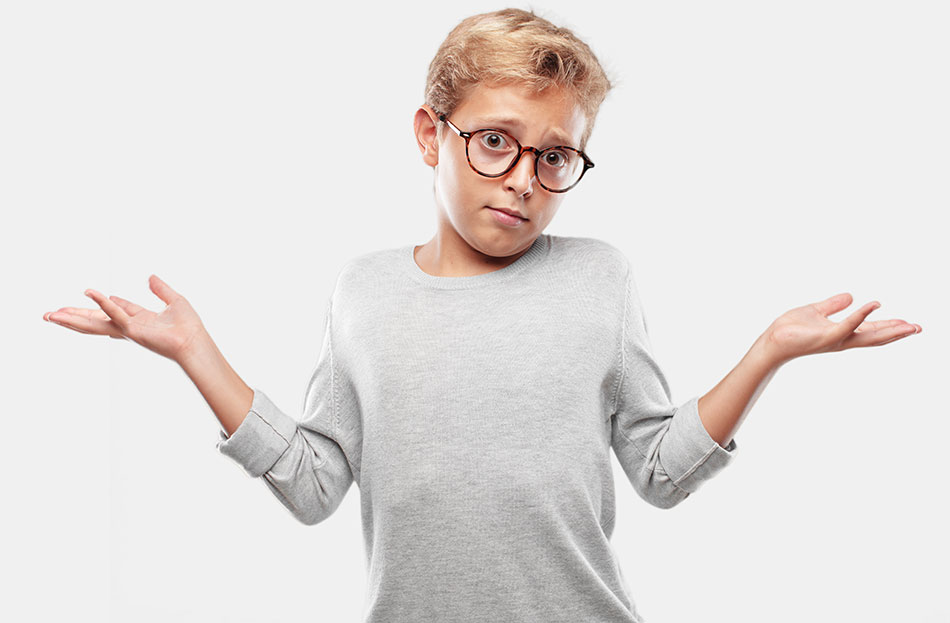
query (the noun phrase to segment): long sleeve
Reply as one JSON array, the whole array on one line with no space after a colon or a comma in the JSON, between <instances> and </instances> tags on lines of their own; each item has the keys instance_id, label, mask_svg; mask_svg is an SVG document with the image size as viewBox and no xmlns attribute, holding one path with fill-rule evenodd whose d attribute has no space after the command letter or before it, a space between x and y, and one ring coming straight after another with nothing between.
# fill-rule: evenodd
<instances>
[{"instance_id":1,"label":"long sleeve","mask_svg":"<svg viewBox=\"0 0 950 623\"><path fill-rule=\"evenodd\" d=\"M358 474L358 427L353 426L352 421L359 418L354 397L346 395L351 385L339 378L339 371L334 364L332 330L332 298L327 310L323 341L318 360L307 387L303 419L299 423L279 409L261 390L254 388L253 402L244 420L229 438L222 430L216 448L234 460L253 478L262 477L266 485L295 518L307 525L316 524L330 516L338 507L354 480L354 470Z\"/></svg>"},{"instance_id":2,"label":"long sleeve","mask_svg":"<svg viewBox=\"0 0 950 623\"><path fill-rule=\"evenodd\" d=\"M628 261L621 337L620 378L612 420L612 447L623 469L640 497L658 508L671 508L682 501L731 462L737 448L734 438L725 449L708 434L699 416L697 395L677 407L672 402L668 382L653 356L644 313Z\"/></svg>"}]
</instances>

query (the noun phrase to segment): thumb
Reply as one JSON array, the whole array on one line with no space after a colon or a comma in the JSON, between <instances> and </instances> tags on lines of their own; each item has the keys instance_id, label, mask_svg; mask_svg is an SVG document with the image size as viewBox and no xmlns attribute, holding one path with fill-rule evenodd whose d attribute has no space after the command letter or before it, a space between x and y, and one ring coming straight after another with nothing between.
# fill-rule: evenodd
<instances>
[{"instance_id":1,"label":"thumb","mask_svg":"<svg viewBox=\"0 0 950 623\"><path fill-rule=\"evenodd\" d=\"M174 290L156 275L152 274L149 278L149 284L150 288L166 305L170 304L175 300L182 296Z\"/></svg>"},{"instance_id":2,"label":"thumb","mask_svg":"<svg viewBox=\"0 0 950 623\"><path fill-rule=\"evenodd\" d=\"M819 302L813 303L813 306L817 308L821 314L826 317L842 310L851 305L853 301L851 294L847 292L842 292Z\"/></svg>"}]
</instances>

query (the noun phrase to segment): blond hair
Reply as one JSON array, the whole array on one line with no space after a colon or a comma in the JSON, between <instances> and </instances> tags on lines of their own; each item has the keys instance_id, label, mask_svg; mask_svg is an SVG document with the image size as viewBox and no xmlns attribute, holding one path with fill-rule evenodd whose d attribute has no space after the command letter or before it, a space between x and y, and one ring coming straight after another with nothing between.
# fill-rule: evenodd
<instances>
[{"instance_id":1,"label":"blond hair","mask_svg":"<svg viewBox=\"0 0 950 623\"><path fill-rule=\"evenodd\" d=\"M559 27L531 11L509 8L466 17L447 35L430 64L425 85L425 103L438 112L449 116L477 84L484 83L496 86L515 84L525 86L536 94L550 87L564 87L572 94L586 116L586 127L581 139L580 149L584 149L592 132L597 113L608 92L613 86L591 48L568 29ZM439 137L446 125L439 121Z\"/></svg>"}]
</instances>

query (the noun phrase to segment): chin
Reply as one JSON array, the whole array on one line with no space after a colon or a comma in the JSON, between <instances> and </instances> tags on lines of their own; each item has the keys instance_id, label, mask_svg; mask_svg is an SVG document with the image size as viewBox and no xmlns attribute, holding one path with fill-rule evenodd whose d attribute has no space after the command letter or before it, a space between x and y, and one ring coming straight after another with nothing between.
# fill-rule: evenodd
<instances>
[{"instance_id":1,"label":"chin","mask_svg":"<svg viewBox=\"0 0 950 623\"><path fill-rule=\"evenodd\" d=\"M496 232L492 232L492 235L479 239L480 245L474 248L485 255L497 258L505 258L519 253L527 249L533 242L536 236L530 235L526 235L524 231L520 231L516 236L509 232L505 232L500 235Z\"/></svg>"}]
</instances>

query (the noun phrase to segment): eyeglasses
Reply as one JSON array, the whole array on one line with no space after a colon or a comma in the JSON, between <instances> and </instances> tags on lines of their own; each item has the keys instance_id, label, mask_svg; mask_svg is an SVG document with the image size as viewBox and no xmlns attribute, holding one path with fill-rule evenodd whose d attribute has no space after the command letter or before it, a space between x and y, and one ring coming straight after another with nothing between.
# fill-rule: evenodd
<instances>
[{"instance_id":1,"label":"eyeglasses","mask_svg":"<svg viewBox=\"0 0 950 623\"><path fill-rule=\"evenodd\" d=\"M531 146L523 146L512 136L504 130L487 128L471 132L463 132L450 121L445 114L439 113L439 119L447 124L452 130L466 141L466 154L469 165L477 173L483 176L493 178L505 175L515 166L525 152L532 152L535 156L535 176L541 186L550 192L561 193L568 191L578 183L587 170L595 166L584 152L568 146L554 146L541 150Z\"/></svg>"}]
</instances>

